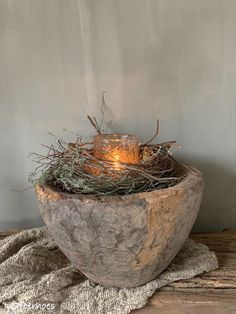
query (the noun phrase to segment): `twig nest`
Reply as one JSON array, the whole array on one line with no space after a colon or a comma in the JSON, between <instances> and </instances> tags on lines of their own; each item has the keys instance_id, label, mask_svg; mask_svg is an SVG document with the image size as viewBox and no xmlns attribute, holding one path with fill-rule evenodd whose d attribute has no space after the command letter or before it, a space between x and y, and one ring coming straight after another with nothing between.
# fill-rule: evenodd
<instances>
[{"instance_id":1,"label":"twig nest","mask_svg":"<svg viewBox=\"0 0 236 314\"><path fill-rule=\"evenodd\" d=\"M56 148L50 148L47 156L43 159L46 165L46 169L37 181L45 184L53 185L66 192L79 194L116 195L130 194L164 188L172 186L179 182L183 179L183 174L177 173L176 168L177 162L168 153L165 147L161 145L156 145L140 146L138 151L140 160L137 164L133 164L102 159L95 156L92 147L81 143L70 143L66 145ZM42 158L40 154L40 162Z\"/></svg>"}]
</instances>

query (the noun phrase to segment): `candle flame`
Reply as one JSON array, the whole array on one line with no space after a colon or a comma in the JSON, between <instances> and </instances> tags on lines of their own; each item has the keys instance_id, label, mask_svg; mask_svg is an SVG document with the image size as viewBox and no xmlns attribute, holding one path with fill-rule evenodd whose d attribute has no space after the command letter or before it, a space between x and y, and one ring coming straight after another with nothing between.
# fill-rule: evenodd
<instances>
[{"instance_id":1,"label":"candle flame","mask_svg":"<svg viewBox=\"0 0 236 314\"><path fill-rule=\"evenodd\" d=\"M119 155L115 155L112 157L116 160L114 163L114 168L117 170L121 170L122 167L121 166L119 162L116 162L119 161L120 157L119 159Z\"/></svg>"}]
</instances>

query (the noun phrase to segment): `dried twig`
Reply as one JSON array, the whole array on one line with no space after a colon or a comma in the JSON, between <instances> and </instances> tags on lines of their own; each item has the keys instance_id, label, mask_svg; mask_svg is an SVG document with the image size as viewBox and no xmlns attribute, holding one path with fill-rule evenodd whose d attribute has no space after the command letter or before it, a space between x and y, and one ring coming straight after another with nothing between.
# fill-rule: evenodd
<instances>
[{"instance_id":1,"label":"dried twig","mask_svg":"<svg viewBox=\"0 0 236 314\"><path fill-rule=\"evenodd\" d=\"M96 118L94 122L94 119L93 121L94 117L93 116L93 120L92 118L88 115L87 117L92 125L95 129L97 133L101 135L101 131L97 123Z\"/></svg>"},{"instance_id":2,"label":"dried twig","mask_svg":"<svg viewBox=\"0 0 236 314\"><path fill-rule=\"evenodd\" d=\"M157 136L159 132L159 119L157 119L157 124L156 131L152 138L142 145L143 146L145 146L151 143Z\"/></svg>"},{"instance_id":3,"label":"dried twig","mask_svg":"<svg viewBox=\"0 0 236 314\"><path fill-rule=\"evenodd\" d=\"M106 107L105 97L105 93L107 92L103 91L102 92L102 99L101 114L102 114L99 128L100 128L101 131L102 127L104 120L105 112L107 105Z\"/></svg>"}]
</instances>

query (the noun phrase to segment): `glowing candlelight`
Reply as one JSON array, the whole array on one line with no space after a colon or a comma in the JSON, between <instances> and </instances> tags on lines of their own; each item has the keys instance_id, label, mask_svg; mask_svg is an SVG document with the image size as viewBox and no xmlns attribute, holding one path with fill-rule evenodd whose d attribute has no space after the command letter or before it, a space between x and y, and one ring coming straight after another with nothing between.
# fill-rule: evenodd
<instances>
[{"instance_id":1,"label":"glowing candlelight","mask_svg":"<svg viewBox=\"0 0 236 314\"><path fill-rule=\"evenodd\" d=\"M119 155L115 155L114 158L115 162L114 160L114 164L113 164L115 169L120 170L122 167L120 163L119 162Z\"/></svg>"},{"instance_id":2,"label":"glowing candlelight","mask_svg":"<svg viewBox=\"0 0 236 314\"><path fill-rule=\"evenodd\" d=\"M139 146L137 138L135 136L126 134L112 133L114 134L106 134L98 135L94 137L94 156L100 159L104 160L113 161L113 165L114 169L121 170L122 168L122 163L135 164L139 162Z\"/></svg>"}]
</instances>

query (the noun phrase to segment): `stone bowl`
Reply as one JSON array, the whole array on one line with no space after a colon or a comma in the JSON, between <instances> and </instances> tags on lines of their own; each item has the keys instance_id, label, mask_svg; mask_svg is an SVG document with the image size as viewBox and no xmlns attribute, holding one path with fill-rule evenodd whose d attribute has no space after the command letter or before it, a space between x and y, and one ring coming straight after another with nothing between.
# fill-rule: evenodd
<instances>
[{"instance_id":1,"label":"stone bowl","mask_svg":"<svg viewBox=\"0 0 236 314\"><path fill-rule=\"evenodd\" d=\"M58 246L67 257L86 277L95 282L106 286L127 287L133 287L142 285L158 276L168 265L179 251L189 234L197 216L202 198L203 186L203 177L199 171L190 167L184 167L178 171L185 172L185 178L179 183L172 187L154 191L120 196L102 196L71 194L60 191L51 186L37 184L35 188L42 216L50 232Z\"/></svg>"}]
</instances>

